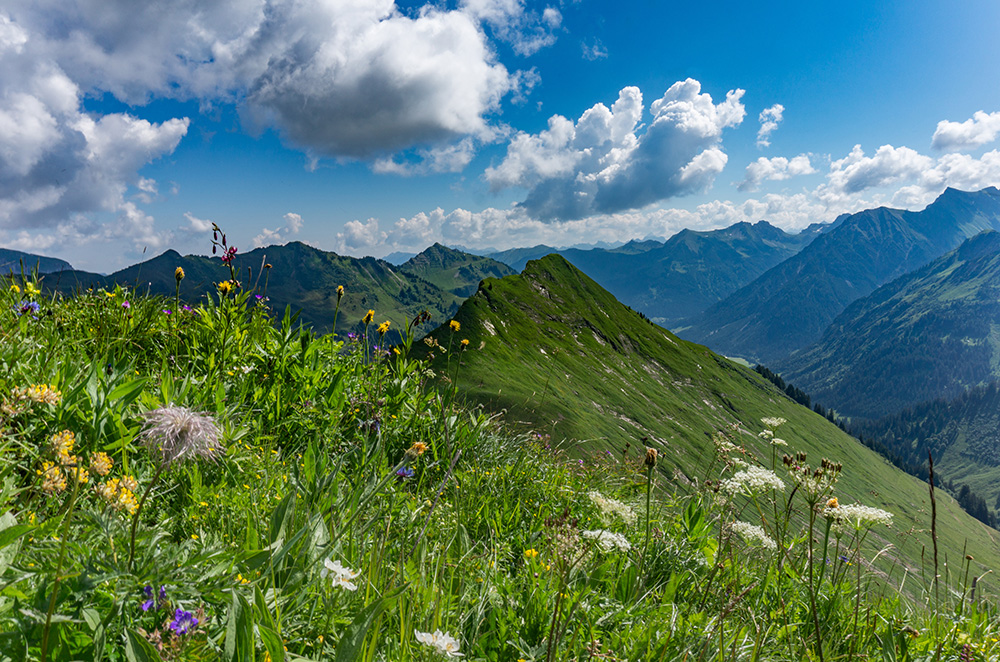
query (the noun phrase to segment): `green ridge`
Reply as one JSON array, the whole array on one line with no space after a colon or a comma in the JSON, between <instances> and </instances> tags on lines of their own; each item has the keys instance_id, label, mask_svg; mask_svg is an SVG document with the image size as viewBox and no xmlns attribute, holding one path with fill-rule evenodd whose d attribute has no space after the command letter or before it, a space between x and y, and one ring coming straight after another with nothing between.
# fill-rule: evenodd
<instances>
[{"instance_id":1,"label":"green ridge","mask_svg":"<svg viewBox=\"0 0 1000 662\"><path fill-rule=\"evenodd\" d=\"M698 345L681 340L615 300L609 293L558 255L529 262L521 276L485 280L454 316L461 329L453 333L446 324L429 335L448 352L421 344L419 352L435 354L434 369L456 379L460 394L492 411L505 412L507 422L545 432L583 460L605 452L619 458L628 443L635 454L645 445L660 449L666 473L677 467L691 478L703 479L713 456L713 436L722 430L769 462L771 452L757 439L762 417L783 417L789 422L779 430L790 450L805 451L813 464L825 457L845 465L838 491L842 502L855 500L892 511L897 517L892 533L877 542L896 546L889 556L913 571L919 570L922 550L930 548L930 507L926 484L905 473L815 413L796 404L756 374ZM938 492L939 546L954 560L969 552L984 569L1000 566L1000 534L965 514L952 498ZM470 340L467 350L459 349L462 338Z\"/></svg>"}]
</instances>

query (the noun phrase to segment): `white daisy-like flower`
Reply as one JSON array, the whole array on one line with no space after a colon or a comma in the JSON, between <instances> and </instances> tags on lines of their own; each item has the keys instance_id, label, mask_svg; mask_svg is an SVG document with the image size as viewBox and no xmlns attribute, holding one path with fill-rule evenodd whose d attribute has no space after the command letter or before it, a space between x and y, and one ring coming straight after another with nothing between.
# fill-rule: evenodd
<instances>
[{"instance_id":1,"label":"white daisy-like flower","mask_svg":"<svg viewBox=\"0 0 1000 662\"><path fill-rule=\"evenodd\" d=\"M460 645L458 640L448 633L444 633L438 628L434 633L422 632L414 630L415 637L421 643L434 648L439 652L448 657L462 657L463 655L459 650Z\"/></svg>"},{"instance_id":2,"label":"white daisy-like flower","mask_svg":"<svg viewBox=\"0 0 1000 662\"><path fill-rule=\"evenodd\" d=\"M751 545L758 545L771 550L776 549L776 542L765 533L764 528L741 521L734 521L731 525L731 529L742 537L745 542Z\"/></svg>"},{"instance_id":3,"label":"white daisy-like flower","mask_svg":"<svg viewBox=\"0 0 1000 662\"><path fill-rule=\"evenodd\" d=\"M586 539L595 540L604 552L608 552L616 550L623 551L630 551L631 545L624 535L604 530L584 530L581 535Z\"/></svg>"},{"instance_id":4,"label":"white daisy-like flower","mask_svg":"<svg viewBox=\"0 0 1000 662\"><path fill-rule=\"evenodd\" d=\"M737 472L730 478L721 483L721 489L730 494L751 494L759 490L772 489L784 490L785 484L773 471L757 466L750 466Z\"/></svg>"},{"instance_id":5,"label":"white daisy-like flower","mask_svg":"<svg viewBox=\"0 0 1000 662\"><path fill-rule=\"evenodd\" d=\"M334 561L328 558L324 560L320 573L322 580L331 577L333 581L333 585L351 591L357 590L358 586L351 581L359 576L359 572L353 570L344 566L339 561Z\"/></svg>"}]
</instances>

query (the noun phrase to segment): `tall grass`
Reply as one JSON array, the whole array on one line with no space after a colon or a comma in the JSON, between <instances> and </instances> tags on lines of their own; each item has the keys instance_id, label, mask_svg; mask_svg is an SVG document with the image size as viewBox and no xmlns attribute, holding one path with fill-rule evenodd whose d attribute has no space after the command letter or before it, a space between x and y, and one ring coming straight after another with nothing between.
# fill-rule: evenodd
<instances>
[{"instance_id":1,"label":"tall grass","mask_svg":"<svg viewBox=\"0 0 1000 662\"><path fill-rule=\"evenodd\" d=\"M795 452L777 463L772 420L763 422L759 448L744 449L721 437L710 476L696 484L682 484L655 468L655 456L604 453L570 460L540 435L512 436L489 414L456 403L453 374L434 376L428 364L408 358L414 326L396 350L299 328L290 312L275 318L261 293L233 290L188 306L121 288L84 292L69 298L47 295L35 276L6 279L0 314L0 660L433 660L459 652L476 660L716 660L985 659L999 654L997 608L968 586L946 588L939 603L928 599L938 578L906 577L923 585L903 593L880 571L868 533L883 520L835 500L837 467L830 461L812 468ZM138 443L149 413L169 405L196 412L219 427L222 441L215 462L164 463L155 446ZM451 370L460 370L467 345L457 341L434 351L456 353ZM63 430L75 433L73 447L59 446ZM114 464L103 476L103 452Z\"/></svg>"}]
</instances>

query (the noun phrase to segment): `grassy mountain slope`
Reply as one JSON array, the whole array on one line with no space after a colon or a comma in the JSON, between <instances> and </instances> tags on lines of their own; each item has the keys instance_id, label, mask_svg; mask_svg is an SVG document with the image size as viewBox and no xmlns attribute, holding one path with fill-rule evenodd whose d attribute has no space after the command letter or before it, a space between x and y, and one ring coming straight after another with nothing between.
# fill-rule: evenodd
<instances>
[{"instance_id":1,"label":"grassy mountain slope","mask_svg":"<svg viewBox=\"0 0 1000 662\"><path fill-rule=\"evenodd\" d=\"M361 319L370 308L376 311L376 323L389 319L396 331L426 308L436 322L446 319L457 306L457 297L416 276L405 272L384 261L369 257L359 259L319 250L298 241L281 246L272 246L237 255L234 262L240 279L250 286L257 282L266 292L271 306L280 311L287 305L300 312L301 322L326 332L333 323L337 302L337 287L341 285L352 295L344 299L337 320L338 331L359 330ZM68 272L47 277L45 285L66 291L119 284L170 296L175 292L174 269L180 265L187 275L181 284L181 298L193 302L208 292L215 292L215 283L229 278L229 271L218 258L182 256L173 250L105 277L83 272Z\"/></svg>"},{"instance_id":2,"label":"grassy mountain slope","mask_svg":"<svg viewBox=\"0 0 1000 662\"><path fill-rule=\"evenodd\" d=\"M513 269L503 263L492 259L463 252L435 243L400 266L400 270L419 277L452 294L463 299L473 294L482 280L487 277L503 277L515 273Z\"/></svg>"},{"instance_id":3,"label":"grassy mountain slope","mask_svg":"<svg viewBox=\"0 0 1000 662\"><path fill-rule=\"evenodd\" d=\"M685 333L685 337L706 344L723 353L769 363L789 355L793 351L818 341L831 321L852 302L869 294L882 284L920 267L956 247L967 238L987 229L1000 229L1000 190L992 187L971 193L949 189L923 211L913 212L881 208L863 211L848 218L833 230L820 236L803 250L705 311Z\"/></svg>"},{"instance_id":4,"label":"grassy mountain slope","mask_svg":"<svg viewBox=\"0 0 1000 662\"><path fill-rule=\"evenodd\" d=\"M0 272L21 274L22 265L26 274L37 267L38 273L49 273L68 270L72 270L71 264L61 259L42 256L15 250L0 248Z\"/></svg>"},{"instance_id":5,"label":"grassy mountain slope","mask_svg":"<svg viewBox=\"0 0 1000 662\"><path fill-rule=\"evenodd\" d=\"M1000 377L1000 233L989 230L966 241L960 247L916 271L884 285L866 297L855 302L833 321L820 342L775 365L783 377L810 393L816 399L848 416L879 417L926 400L955 397L966 389Z\"/></svg>"},{"instance_id":6,"label":"grassy mountain slope","mask_svg":"<svg viewBox=\"0 0 1000 662\"><path fill-rule=\"evenodd\" d=\"M952 400L940 399L908 407L894 414L877 420L859 421L853 427L868 440L878 443L904 462L913 466L926 466L928 451L934 455L936 469L959 490L961 486L968 486L974 494L984 499L986 507L994 512L1000 511L1000 384L994 382L980 387L974 387Z\"/></svg>"},{"instance_id":7,"label":"grassy mountain slope","mask_svg":"<svg viewBox=\"0 0 1000 662\"><path fill-rule=\"evenodd\" d=\"M929 503L925 484L899 470L818 415L798 405L754 373L700 346L681 340L632 311L558 255L529 263L522 275L484 281L478 292L464 303L455 316L462 328L454 333L444 326L430 335L451 353L434 349L436 369L456 378L461 394L493 411L506 411L507 421L521 423L571 444L569 449L583 460L607 452L618 458L628 443L636 453L644 444L661 450L665 471L675 467L694 478L704 479L714 458L712 436L728 430L737 442L769 461L771 451L757 437L762 416L780 416L789 422L779 431L791 450L806 451L812 464L824 457L844 463L845 471L838 490L842 498L860 501L896 512L897 525L885 541L897 546L911 568L918 567L922 547L929 544ZM970 552L988 567L1000 561L999 534L969 517L947 496L938 500L939 532L947 530L947 540L942 540L952 558L958 558L967 539ZM459 340L469 339L469 350L459 350Z\"/></svg>"}]
</instances>

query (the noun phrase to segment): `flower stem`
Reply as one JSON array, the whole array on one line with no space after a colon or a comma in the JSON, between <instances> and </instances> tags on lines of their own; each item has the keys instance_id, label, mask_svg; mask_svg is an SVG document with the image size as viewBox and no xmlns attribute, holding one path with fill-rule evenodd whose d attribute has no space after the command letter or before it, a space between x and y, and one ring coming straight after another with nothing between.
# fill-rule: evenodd
<instances>
[{"instance_id":1,"label":"flower stem","mask_svg":"<svg viewBox=\"0 0 1000 662\"><path fill-rule=\"evenodd\" d=\"M140 501L133 517L130 534L130 548L128 562L128 568L130 572L133 570L133 565L137 525L143 506L165 467L165 464L159 464L151 480Z\"/></svg>"},{"instance_id":2,"label":"flower stem","mask_svg":"<svg viewBox=\"0 0 1000 662\"><path fill-rule=\"evenodd\" d=\"M68 508L66 513L61 536L59 556L45 623L42 640L40 660L45 662L47 658L48 644L52 616L54 611L61 579L61 573L65 559L69 527L79 492L79 468L75 472L74 488Z\"/></svg>"}]
</instances>

